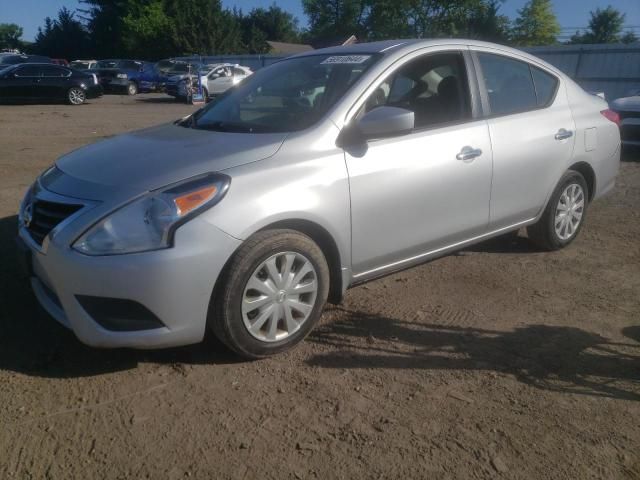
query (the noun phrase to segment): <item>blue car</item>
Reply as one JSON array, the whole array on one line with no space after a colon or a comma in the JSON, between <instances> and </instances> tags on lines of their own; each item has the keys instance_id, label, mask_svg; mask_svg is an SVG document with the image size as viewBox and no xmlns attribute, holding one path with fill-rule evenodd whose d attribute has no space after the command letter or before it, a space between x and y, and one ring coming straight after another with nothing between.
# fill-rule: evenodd
<instances>
[{"instance_id":1,"label":"blue car","mask_svg":"<svg viewBox=\"0 0 640 480\"><path fill-rule=\"evenodd\" d=\"M155 91L158 85L159 75L153 63L138 60L116 59L100 60L91 72L97 75L100 83L106 92L112 92L125 93L129 95L135 95L139 92L144 92Z\"/></svg>"}]
</instances>

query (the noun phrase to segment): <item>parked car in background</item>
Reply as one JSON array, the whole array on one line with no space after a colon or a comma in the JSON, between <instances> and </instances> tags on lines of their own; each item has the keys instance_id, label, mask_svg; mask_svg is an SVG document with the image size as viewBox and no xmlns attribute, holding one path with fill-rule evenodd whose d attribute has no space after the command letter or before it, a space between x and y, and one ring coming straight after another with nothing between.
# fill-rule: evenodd
<instances>
[{"instance_id":1,"label":"parked car in background","mask_svg":"<svg viewBox=\"0 0 640 480\"><path fill-rule=\"evenodd\" d=\"M161 75L166 75L169 70L173 67L176 62L177 64L177 60L173 59L164 59L164 60L157 61L155 65L157 70Z\"/></svg>"},{"instance_id":2,"label":"parked car in background","mask_svg":"<svg viewBox=\"0 0 640 480\"><path fill-rule=\"evenodd\" d=\"M622 141L623 145L627 146L640 147L640 90L634 90L629 92L629 96L617 99L611 102L611 108L619 117L618 121L620 126Z\"/></svg>"},{"instance_id":3,"label":"parked car in background","mask_svg":"<svg viewBox=\"0 0 640 480\"><path fill-rule=\"evenodd\" d=\"M69 66L69 64L68 60L64 59L51 58L51 63L62 66Z\"/></svg>"},{"instance_id":4,"label":"parked car in background","mask_svg":"<svg viewBox=\"0 0 640 480\"><path fill-rule=\"evenodd\" d=\"M107 139L65 154L30 186L19 209L19 234L26 247L34 293L46 310L84 342L94 346L157 348L201 342L208 328L236 353L252 359L280 353L302 341L317 323L327 300L338 303L348 287L433 259L481 241L526 227L529 239L545 251L570 246L581 231L590 203L613 189L620 162L620 135L605 101L586 92L560 70L529 54L503 46L470 40L437 39L388 41L331 48L290 57L258 71L217 100L176 122Z\"/></svg>"},{"instance_id":5,"label":"parked car in background","mask_svg":"<svg viewBox=\"0 0 640 480\"><path fill-rule=\"evenodd\" d=\"M199 76L202 87L204 97L206 101L210 98L223 93L249 76L253 73L250 68L234 64L222 63L224 64L218 64L202 65L197 72L194 65L191 75L186 73L174 76L169 79L166 90L168 94L180 99L185 99L188 95L188 79L192 82L196 82Z\"/></svg>"},{"instance_id":6,"label":"parked car in background","mask_svg":"<svg viewBox=\"0 0 640 480\"><path fill-rule=\"evenodd\" d=\"M205 91L205 97L218 95L223 93L230 88L236 85L249 76L253 74L252 70L248 67L241 66L237 64L221 64L215 66L208 72L201 76L201 82Z\"/></svg>"},{"instance_id":7,"label":"parked car in background","mask_svg":"<svg viewBox=\"0 0 640 480\"><path fill-rule=\"evenodd\" d=\"M96 98L102 96L102 88L98 83L95 75L86 74L77 70L52 64L26 63L6 67L0 71L0 100L7 101L35 102L40 101L63 100L72 105L78 105L84 103L86 99Z\"/></svg>"},{"instance_id":8,"label":"parked car in background","mask_svg":"<svg viewBox=\"0 0 640 480\"><path fill-rule=\"evenodd\" d=\"M202 63L196 62L192 62L176 61L166 72L163 78L166 93L171 96L178 98L186 98L186 79L189 78L191 82L198 78L198 72L204 67Z\"/></svg>"},{"instance_id":9,"label":"parked car in background","mask_svg":"<svg viewBox=\"0 0 640 480\"><path fill-rule=\"evenodd\" d=\"M25 55L5 54L0 56L0 67L7 65L11 65L23 63L52 63L50 58L48 57L36 55Z\"/></svg>"},{"instance_id":10,"label":"parked car in background","mask_svg":"<svg viewBox=\"0 0 640 480\"><path fill-rule=\"evenodd\" d=\"M69 66L76 69L81 70L90 70L96 68L97 62L97 60L75 60L71 62Z\"/></svg>"},{"instance_id":11,"label":"parked car in background","mask_svg":"<svg viewBox=\"0 0 640 480\"><path fill-rule=\"evenodd\" d=\"M155 78L156 74L152 63L138 60L119 59L99 60L94 69L100 83L106 92L110 92L125 93L129 95L135 95L141 91L146 91L144 82Z\"/></svg>"}]
</instances>

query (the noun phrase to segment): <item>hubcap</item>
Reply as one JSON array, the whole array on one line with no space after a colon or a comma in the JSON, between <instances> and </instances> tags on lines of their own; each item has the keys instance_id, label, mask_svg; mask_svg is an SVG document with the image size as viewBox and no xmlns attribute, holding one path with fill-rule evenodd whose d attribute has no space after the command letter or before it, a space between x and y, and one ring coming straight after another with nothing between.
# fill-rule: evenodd
<instances>
[{"instance_id":1,"label":"hubcap","mask_svg":"<svg viewBox=\"0 0 640 480\"><path fill-rule=\"evenodd\" d=\"M302 254L295 252L282 252L271 256L255 269L245 287L242 300L242 314L244 325L253 337L264 342L274 342L283 340L298 331L311 315L316 299L318 288L318 281L316 271L312 263Z\"/></svg>"},{"instance_id":2,"label":"hubcap","mask_svg":"<svg viewBox=\"0 0 640 480\"><path fill-rule=\"evenodd\" d=\"M584 214L585 198L584 192L582 188L579 184L571 184L565 188L560 198L556 210L554 226L557 236L564 241L568 240L575 235L582 220Z\"/></svg>"},{"instance_id":3,"label":"hubcap","mask_svg":"<svg viewBox=\"0 0 640 480\"><path fill-rule=\"evenodd\" d=\"M70 91L69 96L70 99L73 104L79 104L83 103L84 99L84 94L81 90L74 89Z\"/></svg>"}]
</instances>

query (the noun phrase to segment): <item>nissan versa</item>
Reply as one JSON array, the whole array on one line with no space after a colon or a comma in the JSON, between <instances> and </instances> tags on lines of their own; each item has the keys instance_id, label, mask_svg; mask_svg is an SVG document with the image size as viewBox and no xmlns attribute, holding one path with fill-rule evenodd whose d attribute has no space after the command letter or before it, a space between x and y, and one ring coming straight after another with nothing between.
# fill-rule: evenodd
<instances>
[{"instance_id":1,"label":"nissan versa","mask_svg":"<svg viewBox=\"0 0 640 480\"><path fill-rule=\"evenodd\" d=\"M615 115L601 98L589 94L557 69L526 53L491 44L460 40L382 42L320 50L292 57L259 71L205 107L180 121L111 138L66 154L40 176L27 193L20 210L20 238L25 242L33 290L45 309L86 343L94 346L156 348L201 342L208 328L238 354L252 359L281 352L302 340L317 323L326 301L338 302L348 287L425 261L482 240L527 226L529 238L547 251L565 247L579 235L590 202L612 189L619 168L620 138Z\"/></svg>"}]
</instances>

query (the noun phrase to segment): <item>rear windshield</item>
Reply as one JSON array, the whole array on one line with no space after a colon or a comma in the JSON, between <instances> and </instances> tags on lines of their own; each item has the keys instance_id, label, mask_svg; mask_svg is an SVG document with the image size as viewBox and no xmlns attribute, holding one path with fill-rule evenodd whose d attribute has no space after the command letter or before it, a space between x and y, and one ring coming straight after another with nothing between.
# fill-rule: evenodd
<instances>
[{"instance_id":1,"label":"rear windshield","mask_svg":"<svg viewBox=\"0 0 640 480\"><path fill-rule=\"evenodd\" d=\"M378 55L367 54L363 55L312 55L284 60L261 70L248 77L236 87L229 90L218 99L183 122L184 126L205 130L259 133L289 132L303 130L313 125L334 105L340 100L351 86L379 59Z\"/></svg>"}]
</instances>

